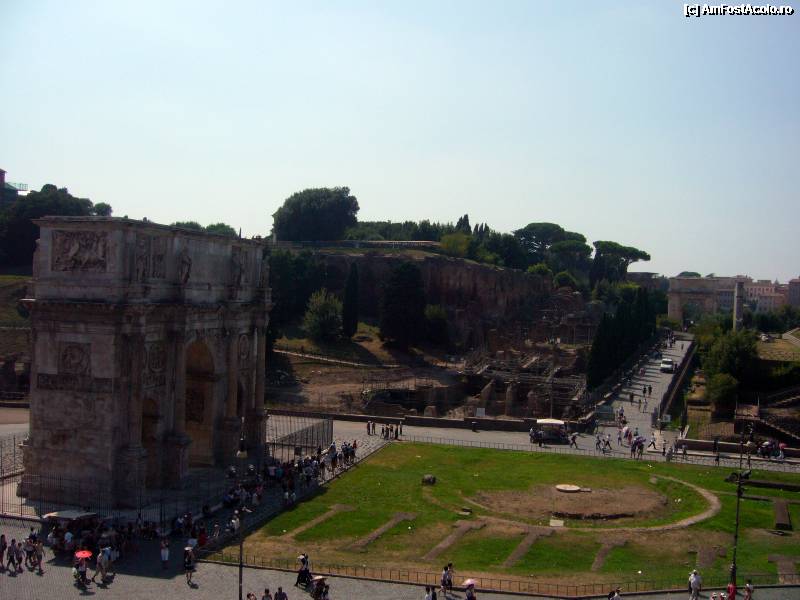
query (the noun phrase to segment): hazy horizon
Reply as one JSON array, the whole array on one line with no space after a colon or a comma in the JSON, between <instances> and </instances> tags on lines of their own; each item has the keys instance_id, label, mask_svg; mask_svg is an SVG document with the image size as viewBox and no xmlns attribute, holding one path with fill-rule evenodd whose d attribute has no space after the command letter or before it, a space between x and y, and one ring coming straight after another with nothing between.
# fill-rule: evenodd
<instances>
[{"instance_id":1,"label":"hazy horizon","mask_svg":"<svg viewBox=\"0 0 800 600\"><path fill-rule=\"evenodd\" d=\"M4 102L0 117L0 163L10 181L26 182L34 190L49 182L114 208L114 214L166 223L177 221L226 222L248 235L269 233L272 214L289 195L304 188L347 185L360 202L359 220L455 221L462 214L504 232L534 221L552 221L594 240L612 240L648 251L653 259L631 269L673 275L685 270L785 281L800 275L800 210L797 159L800 154L800 82L794 65L800 53L800 16L684 18L682 2L561 3L538 2L266 3L74 3L11 1L0 5L4 33L0 40L0 67L4 75Z\"/></svg>"}]
</instances>

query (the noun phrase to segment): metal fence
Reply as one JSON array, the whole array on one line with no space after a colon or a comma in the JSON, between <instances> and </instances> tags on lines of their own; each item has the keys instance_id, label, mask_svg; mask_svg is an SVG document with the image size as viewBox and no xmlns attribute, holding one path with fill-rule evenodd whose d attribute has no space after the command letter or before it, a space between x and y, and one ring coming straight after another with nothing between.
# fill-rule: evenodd
<instances>
[{"instance_id":1,"label":"metal fence","mask_svg":"<svg viewBox=\"0 0 800 600\"><path fill-rule=\"evenodd\" d=\"M627 457L628 453L603 452L592 447L575 449L564 445L540 447L536 444L520 444L444 438L437 437L410 435L403 435L402 441L434 444L440 445L531 452L541 452L554 454L573 455L622 459ZM713 456L702 456L689 454L684 458L679 452L673 456L672 462L679 464L694 464L708 466L717 466L728 469L738 467L739 454L721 454L721 460L718 466ZM789 472L800 472L800 465L791 464L752 458L752 464L755 469ZM664 457L657 453L645 453L641 460L652 460L663 461Z\"/></svg>"},{"instance_id":2,"label":"metal fence","mask_svg":"<svg viewBox=\"0 0 800 600\"><path fill-rule=\"evenodd\" d=\"M684 591L687 583L683 580L642 578L628 581L612 581L577 584L562 584L528 578L515 579L464 574L463 578L473 578L476 582L476 589L495 592L505 592L552 596L566 598L605 594L612 589L620 588L622 593L629 593L674 590ZM441 573L393 567L376 567L319 563L314 561L314 574L379 580L418 585L438 586ZM244 553L244 564L250 567L295 571L299 568L296 560L268 558ZM774 574L739 574L740 581L751 579L756 586L779 584L778 576ZM207 559L224 563L238 564L238 553L222 552L212 553ZM729 580L727 576L703 578L703 589L724 588ZM800 584L800 575L781 575L780 583L788 585Z\"/></svg>"},{"instance_id":3,"label":"metal fence","mask_svg":"<svg viewBox=\"0 0 800 600\"><path fill-rule=\"evenodd\" d=\"M301 414L292 415L273 415L267 421L265 427L265 442L270 456L282 460L288 460L298 454L309 454L315 452L319 448L323 450L327 449L333 441L333 420L329 417L324 418Z\"/></svg>"},{"instance_id":4,"label":"metal fence","mask_svg":"<svg viewBox=\"0 0 800 600\"><path fill-rule=\"evenodd\" d=\"M23 469L23 453L21 445L27 435L11 435L0 438L0 481L9 476L21 473Z\"/></svg>"}]
</instances>

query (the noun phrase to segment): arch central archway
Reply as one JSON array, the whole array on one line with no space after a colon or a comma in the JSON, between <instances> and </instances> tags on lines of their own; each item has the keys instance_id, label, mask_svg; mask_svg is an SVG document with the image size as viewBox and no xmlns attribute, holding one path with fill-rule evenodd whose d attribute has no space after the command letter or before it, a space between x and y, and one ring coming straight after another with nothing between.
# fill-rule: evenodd
<instances>
[{"instance_id":1,"label":"arch central archway","mask_svg":"<svg viewBox=\"0 0 800 600\"><path fill-rule=\"evenodd\" d=\"M189 467L214 465L214 409L213 405L215 377L213 356L205 342L198 340L190 344L186 350L185 429L192 442L189 448Z\"/></svg>"}]
</instances>

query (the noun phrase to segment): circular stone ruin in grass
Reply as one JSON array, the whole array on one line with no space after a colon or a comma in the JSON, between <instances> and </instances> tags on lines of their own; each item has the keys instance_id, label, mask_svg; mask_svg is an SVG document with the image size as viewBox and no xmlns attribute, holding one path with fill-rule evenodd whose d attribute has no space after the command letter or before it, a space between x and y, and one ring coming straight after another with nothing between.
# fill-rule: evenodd
<instances>
[{"instance_id":1,"label":"circular stone ruin in grass","mask_svg":"<svg viewBox=\"0 0 800 600\"><path fill-rule=\"evenodd\" d=\"M575 484L559 484L557 485L535 485L526 490L482 490L470 499L475 504L491 512L513 515L527 519L543 520L554 517L559 519L605 521L625 519L655 518L663 514L667 508L668 498L652 488L633 484L617 488L592 487L590 491L583 487Z\"/></svg>"}]
</instances>

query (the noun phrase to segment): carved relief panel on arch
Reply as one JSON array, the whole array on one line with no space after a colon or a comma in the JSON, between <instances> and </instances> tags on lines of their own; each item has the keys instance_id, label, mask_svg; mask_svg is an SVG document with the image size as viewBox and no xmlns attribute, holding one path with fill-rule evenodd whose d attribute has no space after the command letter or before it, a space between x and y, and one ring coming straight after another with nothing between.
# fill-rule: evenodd
<instances>
[{"instance_id":1,"label":"carved relief panel on arch","mask_svg":"<svg viewBox=\"0 0 800 600\"><path fill-rule=\"evenodd\" d=\"M96 273L103 273L107 271L108 237L106 232L88 231L69 231L55 230L52 235L51 271L76 271Z\"/></svg>"}]
</instances>

